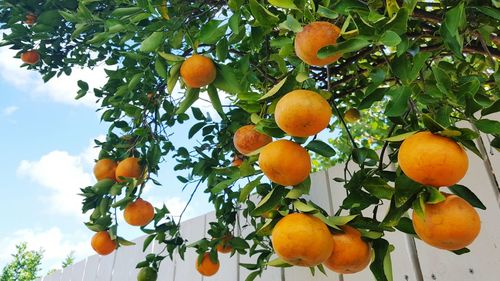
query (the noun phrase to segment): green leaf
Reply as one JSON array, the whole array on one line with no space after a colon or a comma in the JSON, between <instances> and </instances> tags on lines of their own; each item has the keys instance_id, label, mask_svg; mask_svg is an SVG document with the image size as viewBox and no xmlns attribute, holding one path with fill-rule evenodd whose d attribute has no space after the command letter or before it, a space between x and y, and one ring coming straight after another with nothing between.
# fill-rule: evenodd
<instances>
[{"instance_id":1,"label":"green leaf","mask_svg":"<svg viewBox=\"0 0 500 281\"><path fill-rule=\"evenodd\" d=\"M309 194L311 185L311 180L309 175L305 180L297 185L296 185L287 193L286 198L293 199L297 199L305 195Z\"/></svg>"},{"instance_id":2,"label":"green leaf","mask_svg":"<svg viewBox=\"0 0 500 281\"><path fill-rule=\"evenodd\" d=\"M475 126L481 131L488 134L496 135L500 135L500 122L495 120L483 119L481 119L474 122Z\"/></svg>"},{"instance_id":3,"label":"green leaf","mask_svg":"<svg viewBox=\"0 0 500 281\"><path fill-rule=\"evenodd\" d=\"M411 219L406 217L402 217L398 224L394 227L397 229L402 232L412 235L416 235L416 233L414 229L413 224Z\"/></svg>"},{"instance_id":4,"label":"green leaf","mask_svg":"<svg viewBox=\"0 0 500 281\"><path fill-rule=\"evenodd\" d=\"M465 254L470 252L471 251L467 248L462 248L462 249L451 251L452 252L457 255L460 255Z\"/></svg>"},{"instance_id":5,"label":"green leaf","mask_svg":"<svg viewBox=\"0 0 500 281\"><path fill-rule=\"evenodd\" d=\"M454 194L462 198L468 202L468 203L477 208L484 210L486 210L486 207L474 193L469 189L465 186L456 184L448 188Z\"/></svg>"},{"instance_id":6,"label":"green leaf","mask_svg":"<svg viewBox=\"0 0 500 281\"><path fill-rule=\"evenodd\" d=\"M144 10L140 7L127 7L125 8L117 8L110 14L115 17L120 17L129 16L137 13Z\"/></svg>"},{"instance_id":7,"label":"green leaf","mask_svg":"<svg viewBox=\"0 0 500 281\"><path fill-rule=\"evenodd\" d=\"M390 117L395 117L402 116L408 107L408 103L412 92L410 88L406 86L402 86L395 89L389 90L388 96L389 95L393 96L391 100L387 105L385 112L386 115Z\"/></svg>"},{"instance_id":8,"label":"green leaf","mask_svg":"<svg viewBox=\"0 0 500 281\"><path fill-rule=\"evenodd\" d=\"M240 178L238 177L234 177L229 179L228 179L220 182L210 189L210 191L212 194L216 194L221 192L232 184Z\"/></svg>"},{"instance_id":9,"label":"green leaf","mask_svg":"<svg viewBox=\"0 0 500 281\"><path fill-rule=\"evenodd\" d=\"M198 100L200 91L197 87L197 89L189 88L191 89L188 89L185 97L181 103L180 103L179 107L176 112L176 114L178 114L185 113L190 106L197 100Z\"/></svg>"},{"instance_id":10,"label":"green leaf","mask_svg":"<svg viewBox=\"0 0 500 281\"><path fill-rule=\"evenodd\" d=\"M371 44L366 39L355 37L346 41L333 45L328 46L321 48L318 52L318 58L323 59L334 55L357 51Z\"/></svg>"},{"instance_id":11,"label":"green leaf","mask_svg":"<svg viewBox=\"0 0 500 281\"><path fill-rule=\"evenodd\" d=\"M165 38L165 33L163 32L153 32L150 36L145 39L141 44L140 51L145 52L150 52L154 51L164 42Z\"/></svg>"},{"instance_id":12,"label":"green leaf","mask_svg":"<svg viewBox=\"0 0 500 281\"><path fill-rule=\"evenodd\" d=\"M282 88L286 81L288 77L288 76L284 78L270 89L268 92L258 99L261 100L274 96L281 88Z\"/></svg>"},{"instance_id":13,"label":"green leaf","mask_svg":"<svg viewBox=\"0 0 500 281\"><path fill-rule=\"evenodd\" d=\"M381 37L379 40L383 45L392 47L396 46L401 43L401 39L399 35L396 33L390 30L387 30Z\"/></svg>"},{"instance_id":14,"label":"green leaf","mask_svg":"<svg viewBox=\"0 0 500 281\"><path fill-rule=\"evenodd\" d=\"M498 99L492 104L486 108L485 108L481 111L481 115L484 116L494 113L499 112L500 110L500 99Z\"/></svg>"},{"instance_id":15,"label":"green leaf","mask_svg":"<svg viewBox=\"0 0 500 281\"><path fill-rule=\"evenodd\" d=\"M274 209L281 201L281 200L288 192L288 190L281 186L277 186L270 191L257 205L255 209L251 211L251 215L254 216L259 216L270 210Z\"/></svg>"},{"instance_id":16,"label":"green leaf","mask_svg":"<svg viewBox=\"0 0 500 281\"><path fill-rule=\"evenodd\" d=\"M317 10L317 14L323 17L331 19L337 19L339 15L335 11L331 10L324 6L320 5L319 5Z\"/></svg>"},{"instance_id":17,"label":"green leaf","mask_svg":"<svg viewBox=\"0 0 500 281\"><path fill-rule=\"evenodd\" d=\"M277 267L284 267L284 268L288 267L292 267L293 266L289 264L279 257L272 260L267 263L268 266Z\"/></svg>"},{"instance_id":18,"label":"green leaf","mask_svg":"<svg viewBox=\"0 0 500 281\"><path fill-rule=\"evenodd\" d=\"M287 15L287 17L286 21L280 24L280 26L281 28L288 29L296 33L297 33L303 30L303 28L299 21L298 21L291 15Z\"/></svg>"},{"instance_id":19,"label":"green leaf","mask_svg":"<svg viewBox=\"0 0 500 281\"><path fill-rule=\"evenodd\" d=\"M188 133L188 138L191 139L197 132L203 128L206 124L205 122L199 122L191 127Z\"/></svg>"},{"instance_id":20,"label":"green leaf","mask_svg":"<svg viewBox=\"0 0 500 281\"><path fill-rule=\"evenodd\" d=\"M281 8L290 9L297 9L296 5L295 5L293 0L269 0L269 3L274 6Z\"/></svg>"},{"instance_id":21,"label":"green leaf","mask_svg":"<svg viewBox=\"0 0 500 281\"><path fill-rule=\"evenodd\" d=\"M181 65L181 63L176 63L178 64L174 64L170 69L169 74L170 75L167 81L167 90L169 94L171 94L179 78L179 72Z\"/></svg>"},{"instance_id":22,"label":"green leaf","mask_svg":"<svg viewBox=\"0 0 500 281\"><path fill-rule=\"evenodd\" d=\"M236 75L235 70L228 66L224 65L217 65L217 75L215 81L213 82L216 87L228 93L234 94L238 94L242 91L240 85L240 83Z\"/></svg>"},{"instance_id":23,"label":"green leaf","mask_svg":"<svg viewBox=\"0 0 500 281\"><path fill-rule=\"evenodd\" d=\"M222 21L218 20L211 20L206 24L202 27L199 33L199 39L201 43L209 44L213 44L220 40L225 34L227 29L227 24L225 24L219 27L219 26Z\"/></svg>"},{"instance_id":24,"label":"green leaf","mask_svg":"<svg viewBox=\"0 0 500 281\"><path fill-rule=\"evenodd\" d=\"M367 178L363 181L362 186L371 194L376 197L380 199L385 199L390 200L392 197L395 191L386 181L379 177L370 177L368 178Z\"/></svg>"},{"instance_id":25,"label":"green leaf","mask_svg":"<svg viewBox=\"0 0 500 281\"><path fill-rule=\"evenodd\" d=\"M431 204L436 204L442 202L446 199L445 197L437 188L428 186L424 189L426 189L428 197L427 198L426 203Z\"/></svg>"},{"instance_id":26,"label":"green leaf","mask_svg":"<svg viewBox=\"0 0 500 281\"><path fill-rule=\"evenodd\" d=\"M497 20L500 20L500 12L498 8L496 9L491 8L491 7L486 6L483 6L479 7L473 7L478 10L484 14L489 16Z\"/></svg>"},{"instance_id":27,"label":"green leaf","mask_svg":"<svg viewBox=\"0 0 500 281\"><path fill-rule=\"evenodd\" d=\"M386 272L389 268L390 260L389 258L389 262L386 261L388 255L390 259L390 254L389 243L384 239L377 239L372 242L372 247L374 251L375 257L373 261L369 267L377 281L392 281L392 271Z\"/></svg>"},{"instance_id":28,"label":"green leaf","mask_svg":"<svg viewBox=\"0 0 500 281\"><path fill-rule=\"evenodd\" d=\"M395 185L395 190L394 199L396 207L400 207L404 205L412 197L423 189L423 185L419 183L415 182L406 176L407 175L402 174L396 178Z\"/></svg>"},{"instance_id":29,"label":"green leaf","mask_svg":"<svg viewBox=\"0 0 500 281\"><path fill-rule=\"evenodd\" d=\"M228 42L226 38L222 38L217 44L216 49L216 55L219 60L222 61L226 60L226 59L228 55Z\"/></svg>"},{"instance_id":30,"label":"green leaf","mask_svg":"<svg viewBox=\"0 0 500 281\"><path fill-rule=\"evenodd\" d=\"M419 131L413 131L409 132L394 136L384 139L385 141L394 142L398 142L402 141L418 132Z\"/></svg>"},{"instance_id":31,"label":"green leaf","mask_svg":"<svg viewBox=\"0 0 500 281\"><path fill-rule=\"evenodd\" d=\"M433 133L444 131L446 128L441 125L434 120L429 114L423 114L422 116L422 120L426 128Z\"/></svg>"},{"instance_id":32,"label":"green leaf","mask_svg":"<svg viewBox=\"0 0 500 281\"><path fill-rule=\"evenodd\" d=\"M256 0L249 0L249 7L252 14L259 24L263 26L271 26L275 24L275 23L279 21L279 17L275 15L268 10L263 6Z\"/></svg>"},{"instance_id":33,"label":"green leaf","mask_svg":"<svg viewBox=\"0 0 500 281\"><path fill-rule=\"evenodd\" d=\"M172 62L180 62L184 61L184 57L179 56L163 52L158 52L158 54L164 58L166 60Z\"/></svg>"},{"instance_id":34,"label":"green leaf","mask_svg":"<svg viewBox=\"0 0 500 281\"><path fill-rule=\"evenodd\" d=\"M208 94L212 105L222 119L227 119L227 118L223 110L222 106L217 90L213 84L210 84L207 89Z\"/></svg>"},{"instance_id":35,"label":"green leaf","mask_svg":"<svg viewBox=\"0 0 500 281\"><path fill-rule=\"evenodd\" d=\"M240 188L240 193L238 201L241 203L244 202L254 189L256 187L259 185L263 176L260 176L246 184L241 190Z\"/></svg>"},{"instance_id":36,"label":"green leaf","mask_svg":"<svg viewBox=\"0 0 500 281\"><path fill-rule=\"evenodd\" d=\"M334 149L331 146L324 142L320 140L313 140L306 145L305 148L309 150L317 153L325 157L332 157L337 154L336 153Z\"/></svg>"},{"instance_id":37,"label":"green leaf","mask_svg":"<svg viewBox=\"0 0 500 281\"><path fill-rule=\"evenodd\" d=\"M162 59L157 58L155 61L155 70L160 77L164 79L166 79L168 78L168 74L165 66L161 60Z\"/></svg>"},{"instance_id":38,"label":"green leaf","mask_svg":"<svg viewBox=\"0 0 500 281\"><path fill-rule=\"evenodd\" d=\"M317 212L319 211L315 207L310 204L303 203L303 202L299 200L296 200L293 202L294 208L303 213L312 213Z\"/></svg>"}]
</instances>

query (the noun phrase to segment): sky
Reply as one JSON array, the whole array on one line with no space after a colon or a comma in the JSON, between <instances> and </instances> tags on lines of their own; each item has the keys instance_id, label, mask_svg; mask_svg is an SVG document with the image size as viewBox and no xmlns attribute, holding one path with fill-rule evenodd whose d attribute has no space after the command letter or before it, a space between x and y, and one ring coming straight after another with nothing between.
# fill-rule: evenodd
<instances>
[{"instance_id":1,"label":"sky","mask_svg":"<svg viewBox=\"0 0 500 281\"><path fill-rule=\"evenodd\" d=\"M72 250L77 261L94 254L89 244L93 233L84 226L86 215L81 214L81 199L78 195L80 188L96 183L91 170L99 151L94 146L93 140L103 138L108 125L100 122L100 117L96 110L95 100L90 94L79 101L74 100L78 88L76 84L77 80L86 80L93 88L105 84L106 76L101 66L93 70L83 69L74 69L72 75L53 79L45 84L38 73L20 67L21 63L19 59L13 58L16 53L4 47L0 49L0 147L4 149L0 154L0 197L0 270L10 259L16 244L27 241L29 250L44 249L44 257L41 274L53 269L61 267L61 263ZM176 178L177 174L173 172L174 163L171 159L161 165L159 176L162 187L150 186L142 196L160 208L163 203L175 214L180 214L189 197L191 188L181 191L182 185ZM212 208L207 201L207 196L200 191L194 198L184 217L188 218L203 214ZM141 236L141 232L122 223L118 234L130 240ZM176 130L176 134L173 138L174 143L186 143L189 123ZM213 110L206 104L197 104L204 110L212 112L211 116L215 116Z\"/></svg>"}]
</instances>

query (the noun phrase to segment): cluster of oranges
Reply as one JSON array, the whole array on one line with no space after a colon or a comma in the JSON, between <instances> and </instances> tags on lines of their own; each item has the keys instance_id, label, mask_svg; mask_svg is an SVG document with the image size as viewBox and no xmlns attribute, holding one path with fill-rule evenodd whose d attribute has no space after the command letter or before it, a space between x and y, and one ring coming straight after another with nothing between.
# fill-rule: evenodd
<instances>
[{"instance_id":1,"label":"cluster of oranges","mask_svg":"<svg viewBox=\"0 0 500 281\"><path fill-rule=\"evenodd\" d=\"M38 51L36 50L30 50L21 54L21 59L24 63L28 64L33 65L38 63L40 59L40 55ZM32 13L28 13L25 18L24 23L31 26L32 25L36 23L37 17L36 15Z\"/></svg>"},{"instance_id":2,"label":"cluster of oranges","mask_svg":"<svg viewBox=\"0 0 500 281\"><path fill-rule=\"evenodd\" d=\"M143 175L145 170L142 166L139 158L130 157L123 160L118 163L111 159L102 159L97 162L94 167L94 175L98 181L109 179L121 183L131 178L136 179L140 179ZM153 220L155 213L152 204L138 197L134 202L129 203L124 210L124 218L127 223L133 226L144 226L148 224ZM100 255L106 255L112 253L117 247L116 241L112 239L108 231L100 231L94 235L91 241L92 248Z\"/></svg>"}]
</instances>

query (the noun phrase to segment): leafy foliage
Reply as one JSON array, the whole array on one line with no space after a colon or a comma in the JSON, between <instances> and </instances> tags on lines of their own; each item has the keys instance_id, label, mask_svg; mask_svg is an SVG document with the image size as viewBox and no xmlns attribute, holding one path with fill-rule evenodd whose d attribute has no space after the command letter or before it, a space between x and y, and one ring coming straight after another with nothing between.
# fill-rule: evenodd
<instances>
[{"instance_id":1,"label":"leafy foliage","mask_svg":"<svg viewBox=\"0 0 500 281\"><path fill-rule=\"evenodd\" d=\"M16 253L12 254L13 260L3 268L0 278L1 281L32 281L38 278L38 271L39 273L43 255L43 250L35 251L27 251L27 243L22 243L16 246Z\"/></svg>"},{"instance_id":2,"label":"leafy foliage","mask_svg":"<svg viewBox=\"0 0 500 281\"><path fill-rule=\"evenodd\" d=\"M500 77L499 64L500 50L498 1L428 1L288 0L284 1L242 0L137 0L96 1L92 0L0 0L0 21L6 33L1 44L22 53L33 48L39 51L42 62L24 67L41 72L45 81L72 71L73 67L105 66L108 81L101 89L90 89L86 81L80 81L76 99L92 93L97 99L101 120L110 124L106 141L96 143L101 149L100 156L119 160L132 156L141 158L148 170L145 180L130 180L124 183L102 182L82 189L84 212L92 211L87 225L91 231L107 230L123 245L131 244L119 235L114 208L122 209L140 195L147 180L160 185L156 178L162 161L176 161L175 170L186 172L177 178L185 185L195 185L194 192L204 188L216 210L217 221L212 223L208 234L214 239L204 239L189 245L201 254L207 251L216 259L215 247L228 233L235 237L230 243L236 252L256 256L256 263L240 265L253 271L246 280L257 277L267 265L272 254L269 236L272 228L282 216L294 211L313 213L332 228L347 223L361 230L365 238L373 242L376 257L370 267L378 281L391 279L390 253L393 247L382 237L385 231L414 232L404 215L411 207L420 214L424 202L439 200L435 190L415 183L399 171L391 171L391 164L397 163L397 151L401 141L412 132L425 129L454 139L470 150L481 155L474 142L481 132L492 136L491 146L499 148L500 123L489 116L499 111ZM336 214L329 214L313 203L300 198L309 192L309 180L292 189L266 182L257 168L255 155L246 157L240 167L230 167L230 159L235 152L231 137L239 127L253 122L259 131L276 138L286 137L273 120L274 107L281 96L296 88L310 89L319 92L333 107L335 116L329 126L330 137L320 134L311 139L292 138L316 155L313 162L320 168L347 161L344 179L335 179L344 183L347 195ZM321 57L341 53L341 60L324 68L306 65L295 55L293 39L304 25L317 20L329 21L341 27L341 37L336 45L323 48L317 53ZM172 218L167 207L157 208L153 225L141 229L148 235L144 249L155 239L165 246L166 254L149 255L137 267L152 266L157 269L161 261L176 250L183 257L188 246L178 231L181 219ZM217 75L215 81L206 88L190 89L185 86L179 74L181 63L193 53L201 53L216 60ZM193 147L173 143L170 136L188 124L188 138L196 138L197 142ZM452 191L480 208L484 207L467 187L453 186ZM346 124L342 116L348 108L358 108L364 116L355 124ZM384 202L389 205L389 213L381 220L363 215ZM210 101L219 116L211 116L197 108L198 103ZM33 24L23 22L27 14L35 14L38 20ZM355 172L348 169L350 160L359 167ZM465 128L464 121L472 124L473 130ZM246 235L238 237L242 229Z\"/></svg>"}]
</instances>

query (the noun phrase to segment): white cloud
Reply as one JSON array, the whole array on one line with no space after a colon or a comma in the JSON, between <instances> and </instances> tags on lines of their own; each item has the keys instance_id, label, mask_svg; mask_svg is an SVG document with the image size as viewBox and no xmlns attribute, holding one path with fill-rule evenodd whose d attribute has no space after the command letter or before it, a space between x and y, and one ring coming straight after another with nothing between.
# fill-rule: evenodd
<instances>
[{"instance_id":1,"label":"white cloud","mask_svg":"<svg viewBox=\"0 0 500 281\"><path fill-rule=\"evenodd\" d=\"M87 96L77 101L74 99L78 91L77 80L83 80L89 83L90 90L103 86L107 80L106 75L104 71L104 67L97 67L93 69L84 69L74 68L71 76L62 75L58 78L54 78L47 83L44 83L39 73L19 67L22 63L19 58L14 58L16 52L6 48L0 48L0 75L5 81L26 92L30 92L33 96L43 98L47 97L56 102L74 105L84 105L92 107L96 107L95 103L96 99L90 91Z\"/></svg>"},{"instance_id":2,"label":"white cloud","mask_svg":"<svg viewBox=\"0 0 500 281\"><path fill-rule=\"evenodd\" d=\"M94 147L94 143L92 141L87 148L80 155L72 155L65 151L55 150L44 155L38 160L33 161L27 160L22 160L18 167L17 171L18 177L25 177L34 182L46 188L50 191L47 196L51 203L50 205L54 207L53 211L63 215L74 215L82 219L81 208L82 197L78 195L80 188L91 185L96 182L92 174L92 169L94 162L98 155L99 149ZM102 140L105 136L100 136L97 138Z\"/></svg>"},{"instance_id":3,"label":"white cloud","mask_svg":"<svg viewBox=\"0 0 500 281\"><path fill-rule=\"evenodd\" d=\"M61 264L65 257L73 251L76 261L80 260L92 254L91 248L88 241L90 233L63 233L57 226L44 230L40 229L24 229L18 230L7 236L0 238L0 263L1 268L11 260L11 256L15 251L15 246L23 242L28 242L28 250L38 250L43 249L44 253L42 266L43 270L40 274L44 274L49 270L55 268L60 268Z\"/></svg>"},{"instance_id":4,"label":"white cloud","mask_svg":"<svg viewBox=\"0 0 500 281\"><path fill-rule=\"evenodd\" d=\"M9 106L5 108L4 108L2 112L3 112L4 115L7 116L11 115L16 112L19 108L20 107L14 106Z\"/></svg>"}]
</instances>

